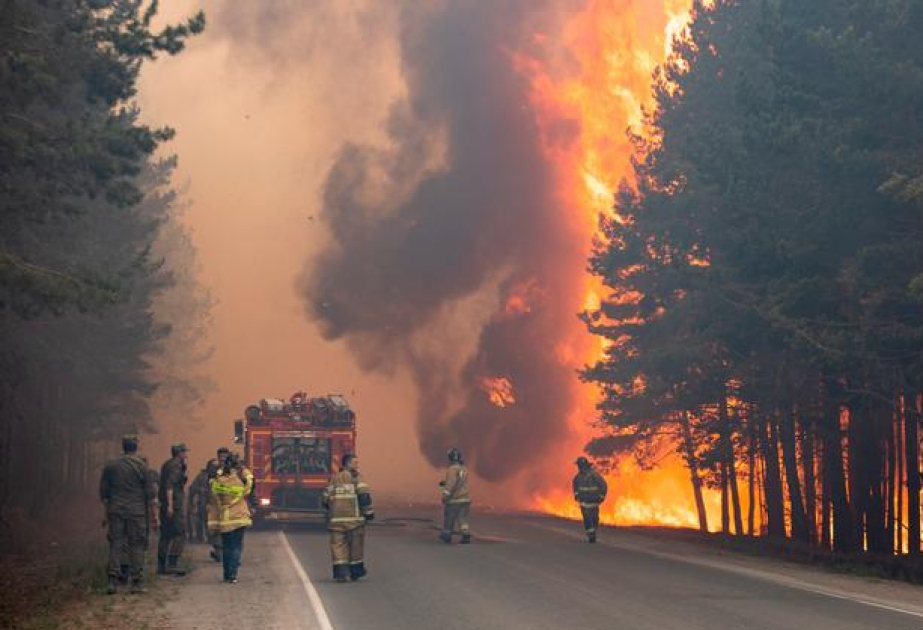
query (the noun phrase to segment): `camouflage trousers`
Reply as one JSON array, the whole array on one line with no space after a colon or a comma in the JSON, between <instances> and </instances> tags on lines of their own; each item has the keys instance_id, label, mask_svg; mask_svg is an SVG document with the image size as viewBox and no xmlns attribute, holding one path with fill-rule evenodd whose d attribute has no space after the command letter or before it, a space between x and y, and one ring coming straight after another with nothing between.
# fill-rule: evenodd
<instances>
[{"instance_id":1,"label":"camouflage trousers","mask_svg":"<svg viewBox=\"0 0 923 630\"><path fill-rule=\"evenodd\" d=\"M182 555L185 544L185 517L181 511L174 511L173 517L167 517L164 511L161 516L161 528L158 546L158 561L160 565L166 564L170 566L175 566L178 558Z\"/></svg>"},{"instance_id":2,"label":"camouflage trousers","mask_svg":"<svg viewBox=\"0 0 923 630\"><path fill-rule=\"evenodd\" d=\"M127 516L108 514L108 532L107 536L109 544L108 573L109 577L119 577L122 572L122 564L127 565L133 580L140 580L143 576L143 572L146 552L148 544L148 526L147 517Z\"/></svg>"}]
</instances>

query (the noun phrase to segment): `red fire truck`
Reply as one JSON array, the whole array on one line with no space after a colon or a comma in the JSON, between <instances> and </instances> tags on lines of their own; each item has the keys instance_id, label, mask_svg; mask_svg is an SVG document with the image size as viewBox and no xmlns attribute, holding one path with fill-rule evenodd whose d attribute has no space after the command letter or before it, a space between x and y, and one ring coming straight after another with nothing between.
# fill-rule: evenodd
<instances>
[{"instance_id":1,"label":"red fire truck","mask_svg":"<svg viewBox=\"0 0 923 630\"><path fill-rule=\"evenodd\" d=\"M252 504L257 519L271 515L320 514L324 512L321 495L330 477L338 468L343 454L355 452L356 438L356 419L345 398L337 394L313 398L300 391L287 399L265 399L245 409L245 419L235 421L235 442L244 444L244 458L254 474L255 482Z\"/></svg>"}]
</instances>

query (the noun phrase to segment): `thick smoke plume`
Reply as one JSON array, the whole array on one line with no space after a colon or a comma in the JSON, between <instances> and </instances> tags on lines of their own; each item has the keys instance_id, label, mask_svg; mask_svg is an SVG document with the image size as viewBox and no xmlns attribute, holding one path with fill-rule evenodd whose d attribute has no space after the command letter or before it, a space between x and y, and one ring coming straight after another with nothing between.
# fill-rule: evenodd
<instances>
[{"instance_id":1,"label":"thick smoke plume","mask_svg":"<svg viewBox=\"0 0 923 630\"><path fill-rule=\"evenodd\" d=\"M406 98L394 104L388 123L389 147L344 145L325 184L322 218L329 230L329 242L309 266L303 289L308 308L328 339L345 339L365 369L387 371L408 366L419 390L418 429L422 451L433 464L442 464L447 447L459 446L483 478L499 481L521 471L564 436L578 386L566 341L573 338L582 297L580 280L587 244L556 195L553 172L541 143L565 141L575 131L563 125L558 139L543 136L529 104L529 84L516 59L547 54L561 2L512 0L505 2L446 2L424 11L412 2L400 13L399 33ZM491 398L489 389L500 378L505 389Z\"/></svg>"}]
</instances>

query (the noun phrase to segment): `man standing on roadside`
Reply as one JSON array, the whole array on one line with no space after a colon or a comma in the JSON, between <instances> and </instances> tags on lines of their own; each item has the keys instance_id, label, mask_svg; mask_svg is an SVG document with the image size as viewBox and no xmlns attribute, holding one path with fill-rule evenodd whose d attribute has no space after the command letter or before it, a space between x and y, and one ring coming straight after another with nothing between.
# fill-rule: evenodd
<instances>
[{"instance_id":1,"label":"man standing on roadside","mask_svg":"<svg viewBox=\"0 0 923 630\"><path fill-rule=\"evenodd\" d=\"M461 544L470 544L471 538L468 519L471 502L468 479L468 471L464 464L461 452L457 448L453 448L448 451L447 456L450 464L444 480L440 482L444 507L444 521L440 539L450 545L456 524L461 534Z\"/></svg>"},{"instance_id":2,"label":"man standing on roadside","mask_svg":"<svg viewBox=\"0 0 923 630\"><path fill-rule=\"evenodd\" d=\"M116 594L124 552L131 577L131 592L144 593L143 574L145 555L147 549L149 527L158 528L156 488L148 474L148 467L138 455L138 437L126 435L122 440L123 455L108 462L103 468L100 484L100 498L105 508L104 526L108 527L109 552L107 593Z\"/></svg>"},{"instance_id":3,"label":"man standing on roadside","mask_svg":"<svg viewBox=\"0 0 923 630\"><path fill-rule=\"evenodd\" d=\"M578 467L578 472L573 480L573 488L574 496L580 507L589 544L595 543L599 517L599 505L605 500L607 492L607 485L605 480L592 466L586 457L581 456L575 462Z\"/></svg>"},{"instance_id":4,"label":"man standing on roadside","mask_svg":"<svg viewBox=\"0 0 923 630\"><path fill-rule=\"evenodd\" d=\"M185 444L180 443L171 447L171 458L164 463L161 469L160 498L160 515L162 524L158 549L158 574L185 575L185 571L178 566L178 561L184 548L185 540L185 520L184 516L185 498L185 487L187 480L187 456L188 450Z\"/></svg>"},{"instance_id":5,"label":"man standing on roadside","mask_svg":"<svg viewBox=\"0 0 923 630\"><path fill-rule=\"evenodd\" d=\"M196 543L204 543L208 541L207 522L207 506L210 495L210 479L207 465L196 476L189 487L187 507L187 534L189 542Z\"/></svg>"}]
</instances>

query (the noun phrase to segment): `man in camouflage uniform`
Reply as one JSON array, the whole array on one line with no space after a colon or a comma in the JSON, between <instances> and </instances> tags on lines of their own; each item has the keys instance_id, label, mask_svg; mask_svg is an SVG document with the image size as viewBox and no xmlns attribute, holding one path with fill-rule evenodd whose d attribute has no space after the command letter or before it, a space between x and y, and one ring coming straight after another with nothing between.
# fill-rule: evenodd
<instances>
[{"instance_id":1,"label":"man in camouflage uniform","mask_svg":"<svg viewBox=\"0 0 923 630\"><path fill-rule=\"evenodd\" d=\"M185 540L185 519L184 515L185 499L185 488L187 480L187 447L182 443L171 446L171 458L164 463L161 469L161 484L159 489L161 529L158 551L158 574L184 575L185 571L178 566L178 561L184 548Z\"/></svg>"},{"instance_id":2,"label":"man in camouflage uniform","mask_svg":"<svg viewBox=\"0 0 923 630\"><path fill-rule=\"evenodd\" d=\"M208 465L196 475L190 486L187 507L187 533L189 541L195 543L204 543L208 541L207 526L207 506L210 494L210 483Z\"/></svg>"},{"instance_id":3,"label":"man in camouflage uniform","mask_svg":"<svg viewBox=\"0 0 923 630\"><path fill-rule=\"evenodd\" d=\"M122 439L123 455L108 462L103 469L100 482L100 498L105 507L104 525L108 527L109 554L108 571L108 593L116 593L123 561L127 562L132 582L131 591L137 593L144 592L143 579L144 560L147 548L149 527L158 528L156 487L148 473L148 467L138 456L138 439L134 436L127 436Z\"/></svg>"}]
</instances>

